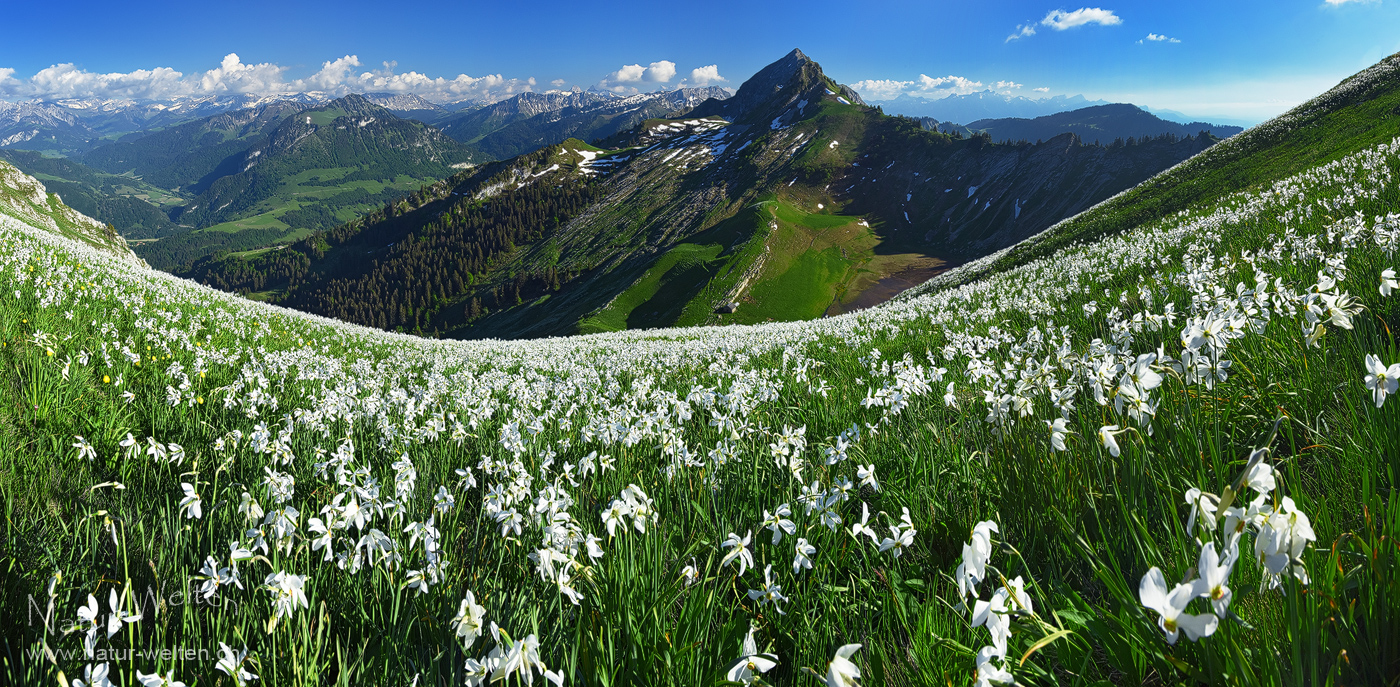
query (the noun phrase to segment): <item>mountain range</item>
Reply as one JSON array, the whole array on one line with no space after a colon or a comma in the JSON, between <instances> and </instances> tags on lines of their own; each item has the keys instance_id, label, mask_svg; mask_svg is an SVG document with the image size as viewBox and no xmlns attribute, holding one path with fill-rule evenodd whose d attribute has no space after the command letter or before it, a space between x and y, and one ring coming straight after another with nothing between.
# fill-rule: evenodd
<instances>
[{"instance_id":1,"label":"mountain range","mask_svg":"<svg viewBox=\"0 0 1400 687\"><path fill-rule=\"evenodd\" d=\"M475 338L534 336L674 325L807 319L875 303L940 270L1006 247L1209 147L1218 140L1208 135L1114 147L1085 145L1069 132L1038 143L998 144L983 136L965 137L925 130L915 120L885 115L830 78L801 51L795 50L747 80L732 98L705 100L679 118L655 119L591 144L574 139L508 160L486 164L432 185L348 224L277 250L204 258L186 273L210 285L248 293L292 307L384 328Z\"/></svg>"},{"instance_id":2,"label":"mountain range","mask_svg":"<svg viewBox=\"0 0 1400 687\"><path fill-rule=\"evenodd\" d=\"M1241 127L1198 122L1179 123L1161 118L1132 104L1106 104L1027 119L1023 118L981 119L962 125L951 122L937 122L929 118L920 118L926 127L949 133L967 135L986 134L996 141L1031 141L1047 139L1066 132L1074 133L1087 143L1110 144L1116 142L1120 144L1130 139L1141 139L1166 135L1182 137L1195 135L1203 131L1218 138L1228 138L1243 131Z\"/></svg>"},{"instance_id":3,"label":"mountain range","mask_svg":"<svg viewBox=\"0 0 1400 687\"><path fill-rule=\"evenodd\" d=\"M896 98L887 100L872 100L869 104L881 107L885 112L913 117L925 117L958 123L965 123L983 119L1000 118L1030 118L1088 107L1110 104L1103 100L1090 100L1081 95L1066 96L1060 95L1039 99L1035 99L987 90L977 92L951 95L938 99L929 99L903 94Z\"/></svg>"}]
</instances>

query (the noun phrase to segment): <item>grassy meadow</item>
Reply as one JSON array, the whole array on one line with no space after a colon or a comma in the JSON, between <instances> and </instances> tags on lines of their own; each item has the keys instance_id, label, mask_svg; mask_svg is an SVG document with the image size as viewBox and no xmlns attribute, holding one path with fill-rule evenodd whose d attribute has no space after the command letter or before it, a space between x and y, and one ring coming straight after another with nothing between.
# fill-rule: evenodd
<instances>
[{"instance_id":1,"label":"grassy meadow","mask_svg":"<svg viewBox=\"0 0 1400 687\"><path fill-rule=\"evenodd\" d=\"M1400 294L1394 271L1400 264L1400 140L1385 139L1342 156L990 271L979 263L945 273L919 295L842 317L759 325L620 332L533 341L443 342L370 330L240 299L144 269L80 242L0 216L0 497L4 504L1 674L14 684L457 684L682 685L753 684L1393 684L1400 674L1400 399Z\"/></svg>"}]
</instances>

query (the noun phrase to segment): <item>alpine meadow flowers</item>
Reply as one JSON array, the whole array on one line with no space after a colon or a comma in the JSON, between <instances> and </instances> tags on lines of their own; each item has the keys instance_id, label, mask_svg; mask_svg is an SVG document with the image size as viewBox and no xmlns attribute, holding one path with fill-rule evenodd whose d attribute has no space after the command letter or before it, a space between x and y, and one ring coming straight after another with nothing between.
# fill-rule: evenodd
<instances>
[{"instance_id":1,"label":"alpine meadow flowers","mask_svg":"<svg viewBox=\"0 0 1400 687\"><path fill-rule=\"evenodd\" d=\"M1400 231L1400 141L1377 140L1354 152L1213 202L1191 202L1096 240L1065 241L1052 254L994 270L1010 252L967 263L882 306L807 322L627 332L521 341L441 341L370 330L216 292L0 213L0 492L4 495L12 646L0 678L18 684L632 684L1036 684L1116 682L1391 683L1400 640L1377 630L1380 618L1400 617L1400 504L1394 500L1400 372L1393 254ZM192 647L197 658L150 656Z\"/></svg>"}]
</instances>

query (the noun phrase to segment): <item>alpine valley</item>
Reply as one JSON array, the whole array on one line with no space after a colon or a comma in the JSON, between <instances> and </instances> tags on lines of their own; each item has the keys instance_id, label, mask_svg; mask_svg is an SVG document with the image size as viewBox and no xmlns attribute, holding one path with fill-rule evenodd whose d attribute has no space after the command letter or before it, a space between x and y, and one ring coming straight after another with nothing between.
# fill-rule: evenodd
<instances>
[{"instance_id":1,"label":"alpine valley","mask_svg":"<svg viewBox=\"0 0 1400 687\"><path fill-rule=\"evenodd\" d=\"M609 134L588 142L572 137L519 156L472 168L395 200L358 219L283 247L203 257L182 273L201 282L295 308L381 328L464 338L532 337L653 327L809 319L874 305L947 268L1009 246L1202 151L1220 140L1206 132L1185 136L1163 135L1089 146L1072 129L1036 142L997 143L984 133L926 131L917 120L886 115L825 76L818 64L796 49L745 82L732 98L699 99L686 91L672 91L665 101L679 111L621 128L551 126L552 135ZM444 129L479 145L508 131L528 130L537 144L546 141L535 116L482 137L465 127L517 112L546 98L524 96L451 119ZM567 105L549 118L578 122L584 105ZM585 93L553 98L583 103ZM1125 114L1152 116L1128 105Z\"/></svg>"}]
</instances>

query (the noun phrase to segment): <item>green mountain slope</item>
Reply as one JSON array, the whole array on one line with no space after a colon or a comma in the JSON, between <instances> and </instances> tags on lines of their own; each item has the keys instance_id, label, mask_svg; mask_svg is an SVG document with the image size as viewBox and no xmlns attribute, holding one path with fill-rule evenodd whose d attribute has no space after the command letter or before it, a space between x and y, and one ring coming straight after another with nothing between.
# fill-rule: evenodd
<instances>
[{"instance_id":1,"label":"green mountain slope","mask_svg":"<svg viewBox=\"0 0 1400 687\"><path fill-rule=\"evenodd\" d=\"M220 251L238 251L283 240L291 240L335 226L427 182L453 175L455 165L467 164L473 154L429 125L401 118L359 96L353 95L281 118L276 125L236 141L247 147L221 160L214 169L184 188L199 192L174 214L176 223L197 229L139 246L140 253L155 266L169 270Z\"/></svg>"},{"instance_id":2,"label":"green mountain slope","mask_svg":"<svg viewBox=\"0 0 1400 687\"><path fill-rule=\"evenodd\" d=\"M133 140L119 142L99 147L83 156L82 163L110 174L130 173L155 186L188 193L201 193L215 178L236 171L235 156L265 142L287 117L308 108L305 104L288 101L277 101L264 106L222 113L138 136Z\"/></svg>"},{"instance_id":3,"label":"green mountain slope","mask_svg":"<svg viewBox=\"0 0 1400 687\"><path fill-rule=\"evenodd\" d=\"M77 241L131 263L144 265L132 252L123 238L111 225L92 218L64 204L58 195L49 191L41 181L25 174L5 161L0 159L0 217L17 221L27 226L46 230L56 235ZM16 231L14 226L2 225L6 233Z\"/></svg>"},{"instance_id":4,"label":"green mountain slope","mask_svg":"<svg viewBox=\"0 0 1400 687\"><path fill-rule=\"evenodd\" d=\"M1393 138L1400 118L1400 52L1358 73L1328 91L1274 119L1246 131L1086 211L1058 223L1029 240L987 257L957 275L957 280L973 279L979 275L1003 271L1043 258L1068 245L1095 240L1174 215L1196 205L1212 202L1232 193L1265 187L1283 177L1336 160ZM919 291L945 287L951 282L942 280Z\"/></svg>"},{"instance_id":5,"label":"green mountain slope","mask_svg":"<svg viewBox=\"0 0 1400 687\"><path fill-rule=\"evenodd\" d=\"M635 327L806 319L871 304L889 296L894 287L1020 240L1214 144L1212 139L1165 140L1115 148L1082 145L1069 134L1040 144L996 145L985 137L961 138L923 130L910 119L884 116L823 75L817 64L797 50L749 79L732 99L706 101L681 120L654 120L589 146L576 141L462 174L328 235L311 239L281 252L231 256L197 265L189 274L221 288L257 292L282 304L382 327L441 332L451 336L534 336ZM484 218L499 205L538 195L543 185L557 195L592 198L587 207L558 212L551 198L509 227ZM738 311L716 313L732 302Z\"/></svg>"},{"instance_id":6,"label":"green mountain slope","mask_svg":"<svg viewBox=\"0 0 1400 687\"><path fill-rule=\"evenodd\" d=\"M167 212L184 202L184 198L172 192L152 186L131 174L116 175L99 171L72 159L45 157L37 152L18 150L0 150L0 158L44 183L50 191L61 195L65 204L83 213L113 226L126 237L136 239L159 237L182 231L168 216Z\"/></svg>"}]
</instances>

